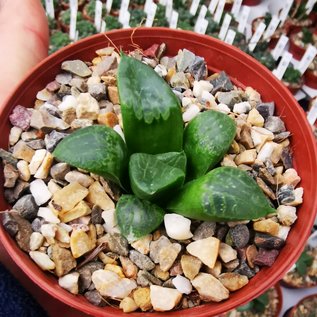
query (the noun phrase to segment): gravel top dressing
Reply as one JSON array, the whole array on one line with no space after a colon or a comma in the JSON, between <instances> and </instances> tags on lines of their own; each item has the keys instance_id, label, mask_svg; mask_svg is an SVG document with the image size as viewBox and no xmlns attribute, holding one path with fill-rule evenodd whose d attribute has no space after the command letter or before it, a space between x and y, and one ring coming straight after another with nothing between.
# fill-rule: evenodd
<instances>
[{"instance_id":1,"label":"gravel top dressing","mask_svg":"<svg viewBox=\"0 0 317 317\"><path fill-rule=\"evenodd\" d=\"M205 302L219 302L229 298L230 294L245 286L262 267L272 266L287 238L291 226L296 220L296 206L302 203L303 188L297 186L301 180L293 166L288 132L281 118L274 114L275 108L274 102L262 103L260 94L249 86L244 90L233 85L225 72L208 74L205 60L186 49L180 50L175 58L164 56L166 45L154 45L144 51L136 50L126 54L109 47L96 51L96 57L91 61L71 60L62 62L60 73L37 94L32 109L17 104L9 118L12 125L9 137L9 149L0 149L0 156L3 160L5 196L13 208L4 212L3 225L19 246L42 269L57 276L59 285L75 295L82 294L93 304L99 306L114 305L120 307L124 312L177 310L197 306Z\"/></svg>"}]
</instances>

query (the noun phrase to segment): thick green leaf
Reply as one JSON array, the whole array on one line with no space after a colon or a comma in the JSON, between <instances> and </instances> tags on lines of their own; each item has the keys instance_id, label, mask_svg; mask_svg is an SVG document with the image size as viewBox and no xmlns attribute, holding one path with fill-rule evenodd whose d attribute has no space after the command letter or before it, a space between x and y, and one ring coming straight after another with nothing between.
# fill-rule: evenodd
<instances>
[{"instance_id":1,"label":"thick green leaf","mask_svg":"<svg viewBox=\"0 0 317 317\"><path fill-rule=\"evenodd\" d=\"M217 111L209 110L198 115L188 124L184 132L184 150L187 156L187 168L188 170L187 175L189 179L193 179L203 175L209 170L211 169L221 160L228 150L235 136L236 130L235 122L227 115Z\"/></svg>"},{"instance_id":2,"label":"thick green leaf","mask_svg":"<svg viewBox=\"0 0 317 317\"><path fill-rule=\"evenodd\" d=\"M313 261L313 257L308 254L306 250L301 254L301 255L299 259L297 260L296 264L296 268L298 272L301 276L305 276L307 272L308 267L309 267L312 265Z\"/></svg>"},{"instance_id":3,"label":"thick green leaf","mask_svg":"<svg viewBox=\"0 0 317 317\"><path fill-rule=\"evenodd\" d=\"M77 130L62 140L52 154L59 160L67 163L78 168L81 168L104 177L116 183L121 185L124 175L127 170L128 158L126 145L118 133L117 133L111 128L104 126L95 125Z\"/></svg>"},{"instance_id":4,"label":"thick green leaf","mask_svg":"<svg viewBox=\"0 0 317 317\"><path fill-rule=\"evenodd\" d=\"M122 195L119 200L116 206L116 214L118 225L122 234L131 242L132 242L150 233L156 229L162 222L164 217L164 213L163 209L152 203L148 201L139 199L135 196L131 195Z\"/></svg>"},{"instance_id":5,"label":"thick green leaf","mask_svg":"<svg viewBox=\"0 0 317 317\"><path fill-rule=\"evenodd\" d=\"M147 153L154 154L177 151L178 152L182 150L183 136L183 123L180 102L166 82L150 67L139 61L126 55L122 55L118 70L118 86L122 115L125 139L130 153Z\"/></svg>"},{"instance_id":6,"label":"thick green leaf","mask_svg":"<svg viewBox=\"0 0 317 317\"><path fill-rule=\"evenodd\" d=\"M129 170L130 182L133 193L138 197L142 199L155 200L164 196L168 196L171 191L180 187L183 185L185 178L185 174L183 170L169 165L158 159L155 155L140 153L135 153L130 157L129 166Z\"/></svg>"},{"instance_id":7,"label":"thick green leaf","mask_svg":"<svg viewBox=\"0 0 317 317\"><path fill-rule=\"evenodd\" d=\"M172 212L178 213L189 218L208 221L229 221L253 219L263 217L276 211L269 205L268 200L254 180L244 171L233 167L220 167L215 169L203 176L184 185L169 203L167 209Z\"/></svg>"},{"instance_id":8,"label":"thick green leaf","mask_svg":"<svg viewBox=\"0 0 317 317\"><path fill-rule=\"evenodd\" d=\"M186 170L186 167L187 159L184 151L180 152L171 152L159 154L155 155L156 158L165 163L176 168L178 168L184 171L185 174Z\"/></svg>"}]
</instances>

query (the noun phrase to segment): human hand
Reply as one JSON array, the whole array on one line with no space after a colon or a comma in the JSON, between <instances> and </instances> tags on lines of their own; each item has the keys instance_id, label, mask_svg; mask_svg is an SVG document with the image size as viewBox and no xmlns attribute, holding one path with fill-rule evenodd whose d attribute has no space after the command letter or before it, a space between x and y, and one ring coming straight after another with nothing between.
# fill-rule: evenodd
<instances>
[{"instance_id":1,"label":"human hand","mask_svg":"<svg viewBox=\"0 0 317 317\"><path fill-rule=\"evenodd\" d=\"M48 45L49 37L47 19L43 8L41 4L40 0L0 0L0 41L1 45L0 56L0 112L5 101L11 94L29 70L47 56L48 52Z\"/></svg>"}]
</instances>

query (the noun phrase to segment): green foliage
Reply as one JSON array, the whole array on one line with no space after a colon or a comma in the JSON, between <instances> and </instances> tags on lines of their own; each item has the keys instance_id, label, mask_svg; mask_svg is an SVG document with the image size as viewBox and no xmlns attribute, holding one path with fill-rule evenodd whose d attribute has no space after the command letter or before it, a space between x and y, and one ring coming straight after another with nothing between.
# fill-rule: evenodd
<instances>
[{"instance_id":1,"label":"green foliage","mask_svg":"<svg viewBox=\"0 0 317 317\"><path fill-rule=\"evenodd\" d=\"M106 30L109 30L118 29L122 28L122 24L118 21L118 18L110 15L107 15L105 18L106 26Z\"/></svg>"},{"instance_id":2,"label":"green foliage","mask_svg":"<svg viewBox=\"0 0 317 317\"><path fill-rule=\"evenodd\" d=\"M70 25L71 15L70 9L69 9L62 11L60 14L60 19L64 25ZM81 11L77 12L77 22L81 21L82 19L83 21L83 17L81 12L79 12Z\"/></svg>"},{"instance_id":3,"label":"green foliage","mask_svg":"<svg viewBox=\"0 0 317 317\"><path fill-rule=\"evenodd\" d=\"M308 268L312 265L313 261L313 257L308 254L306 249L301 255L299 258L296 263L296 269L298 273L302 276L305 276L307 273Z\"/></svg>"},{"instance_id":4,"label":"green foliage","mask_svg":"<svg viewBox=\"0 0 317 317\"><path fill-rule=\"evenodd\" d=\"M313 33L307 28L303 28L302 31L303 35L302 38L302 42L305 44L313 43Z\"/></svg>"},{"instance_id":5,"label":"green foliage","mask_svg":"<svg viewBox=\"0 0 317 317\"><path fill-rule=\"evenodd\" d=\"M242 312L247 311L251 311L258 314L264 313L264 312L266 308L269 304L269 297L267 292L257 298L253 300L245 305L241 306L237 308L237 311Z\"/></svg>"},{"instance_id":6,"label":"green foliage","mask_svg":"<svg viewBox=\"0 0 317 317\"><path fill-rule=\"evenodd\" d=\"M86 20L82 20L77 23L77 28L79 36L80 39L97 33L97 31L94 25L90 22Z\"/></svg>"},{"instance_id":7,"label":"green foliage","mask_svg":"<svg viewBox=\"0 0 317 317\"><path fill-rule=\"evenodd\" d=\"M59 49L69 44L70 44L71 41L68 35L60 31L55 31L57 32L53 32L50 38L50 42L49 51L50 54L55 52Z\"/></svg>"},{"instance_id":8,"label":"green foliage","mask_svg":"<svg viewBox=\"0 0 317 317\"><path fill-rule=\"evenodd\" d=\"M161 5L162 4L157 4L157 8L155 18L153 24L153 26L160 27L167 27L169 25L167 20L165 16L165 6Z\"/></svg>"},{"instance_id":9,"label":"green foliage","mask_svg":"<svg viewBox=\"0 0 317 317\"><path fill-rule=\"evenodd\" d=\"M285 73L284 74L283 78L282 78L285 82L297 84L300 83L301 78L301 74L299 70L295 69L291 64L290 66L288 66Z\"/></svg>"},{"instance_id":10,"label":"green foliage","mask_svg":"<svg viewBox=\"0 0 317 317\"><path fill-rule=\"evenodd\" d=\"M146 20L146 13L141 9L134 9L130 11L130 23L129 23L131 27L136 27L142 24L140 23L143 23L144 24Z\"/></svg>"}]
</instances>

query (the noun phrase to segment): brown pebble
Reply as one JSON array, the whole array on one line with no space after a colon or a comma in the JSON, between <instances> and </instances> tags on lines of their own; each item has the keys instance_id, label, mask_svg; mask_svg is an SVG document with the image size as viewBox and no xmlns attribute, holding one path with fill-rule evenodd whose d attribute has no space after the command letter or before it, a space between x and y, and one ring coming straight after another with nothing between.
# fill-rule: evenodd
<instances>
[{"instance_id":1,"label":"brown pebble","mask_svg":"<svg viewBox=\"0 0 317 317\"><path fill-rule=\"evenodd\" d=\"M277 256L278 256L279 252L278 250L265 250L267 249L260 248L258 253L254 260L254 264L261 266L269 266L269 267L273 265Z\"/></svg>"}]
</instances>

